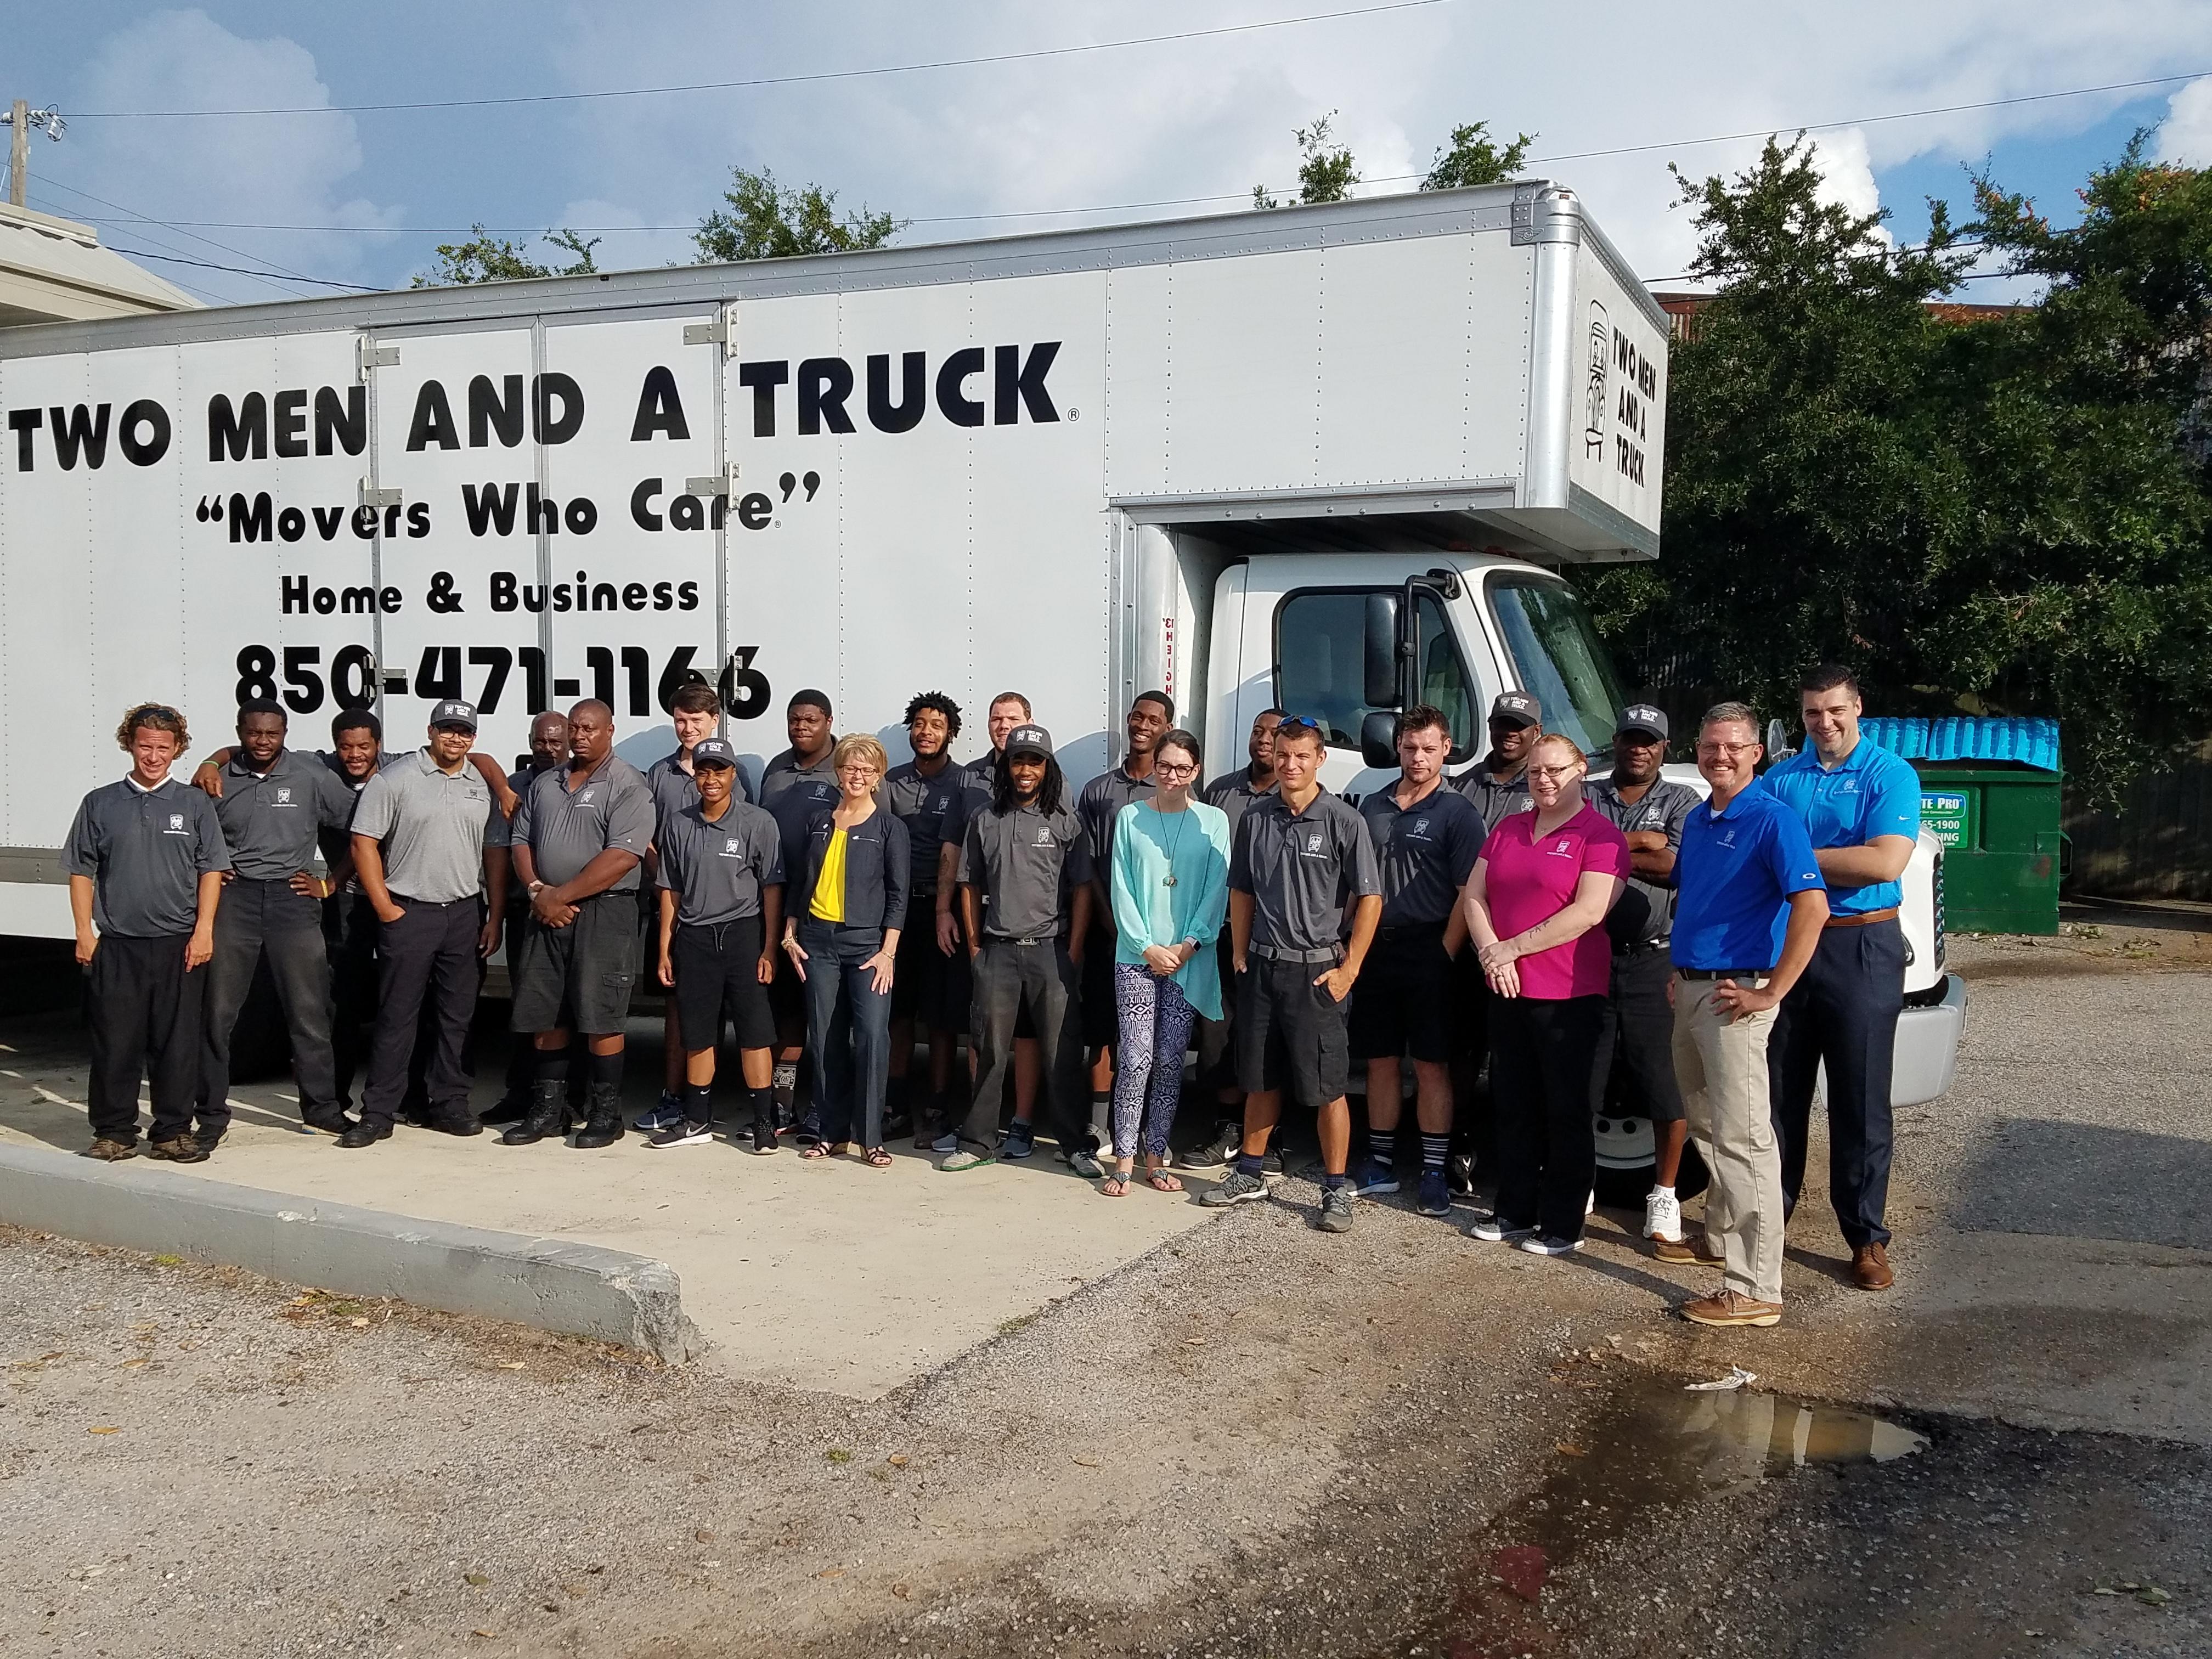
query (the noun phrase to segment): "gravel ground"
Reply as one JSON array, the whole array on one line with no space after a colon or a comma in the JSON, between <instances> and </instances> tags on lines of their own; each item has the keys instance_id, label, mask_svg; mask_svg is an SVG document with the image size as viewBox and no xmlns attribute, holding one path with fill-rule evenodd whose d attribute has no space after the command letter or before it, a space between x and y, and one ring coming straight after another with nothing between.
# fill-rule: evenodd
<instances>
[{"instance_id":1,"label":"gravel ground","mask_svg":"<svg viewBox=\"0 0 2212 1659\"><path fill-rule=\"evenodd\" d=\"M2212 1455L2197 1445L1915 1416L1928 1449L1897 1462L1682 1486L1640 1410L1757 1348L1662 1316L1706 1275L1664 1267L1626 1247L1612 1218L1584 1256L1551 1263L1475 1245L1403 1208L1369 1204L1349 1238L1322 1240L1305 1225L1311 1187L1292 1181L1282 1205L1246 1206L1145 1257L884 1400L863 1405L654 1365L617 1350L21 1234L0 1237L0 1655L597 1655L1398 1654L1431 1656L2185 1654L2204 1650ZM1907 1124L1899 1170L1901 1261L1932 1229L2076 1232L2204 1250L2203 1060L2181 1036L2209 981L2074 951L2070 973L2014 975L1964 945L1977 996L1959 1091ZM1791 1265L1790 1345L1765 1350L1810 1395L1876 1351L1893 1370L1918 1341L1911 1313L1837 1285L1811 1224Z\"/></svg>"}]
</instances>

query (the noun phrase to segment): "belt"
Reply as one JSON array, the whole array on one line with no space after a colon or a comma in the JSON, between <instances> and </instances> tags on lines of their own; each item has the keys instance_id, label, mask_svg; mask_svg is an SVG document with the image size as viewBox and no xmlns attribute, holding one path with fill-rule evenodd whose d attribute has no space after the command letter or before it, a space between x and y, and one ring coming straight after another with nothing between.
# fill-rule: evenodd
<instances>
[{"instance_id":1,"label":"belt","mask_svg":"<svg viewBox=\"0 0 2212 1659\"><path fill-rule=\"evenodd\" d=\"M1024 938L998 935L986 933L983 943L987 945L1006 945L1024 948L1054 945L1061 942L1061 935L1057 933Z\"/></svg>"},{"instance_id":2,"label":"belt","mask_svg":"<svg viewBox=\"0 0 2212 1659\"><path fill-rule=\"evenodd\" d=\"M1679 968L1675 970L1680 977L1691 981L1713 981L1769 977L1774 970L1770 967L1753 968L1717 969Z\"/></svg>"},{"instance_id":3,"label":"belt","mask_svg":"<svg viewBox=\"0 0 2212 1659\"><path fill-rule=\"evenodd\" d=\"M1667 950L1671 939L1665 938L1636 941L1623 945L1617 945L1613 951L1615 956L1634 956Z\"/></svg>"},{"instance_id":4,"label":"belt","mask_svg":"<svg viewBox=\"0 0 2212 1659\"><path fill-rule=\"evenodd\" d=\"M443 908L462 904L476 904L481 902L481 895L472 895L465 898L447 901L435 901L419 898L388 890L392 902L402 908Z\"/></svg>"},{"instance_id":5,"label":"belt","mask_svg":"<svg viewBox=\"0 0 2212 1659\"><path fill-rule=\"evenodd\" d=\"M1869 912L1840 915L1832 915L1823 925L1829 929L1859 927L1895 919L1899 915L1899 907L1893 907Z\"/></svg>"},{"instance_id":6,"label":"belt","mask_svg":"<svg viewBox=\"0 0 2212 1659\"><path fill-rule=\"evenodd\" d=\"M1333 965L1340 959L1341 951L1335 946L1297 950L1266 945L1253 945L1247 948L1249 955L1269 960L1302 963L1328 963Z\"/></svg>"}]
</instances>

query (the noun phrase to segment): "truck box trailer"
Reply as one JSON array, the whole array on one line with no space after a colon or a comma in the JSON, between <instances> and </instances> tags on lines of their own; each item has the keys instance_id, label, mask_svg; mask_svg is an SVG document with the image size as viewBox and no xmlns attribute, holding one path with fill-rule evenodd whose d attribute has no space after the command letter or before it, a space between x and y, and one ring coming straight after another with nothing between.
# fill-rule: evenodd
<instances>
[{"instance_id":1,"label":"truck box trailer","mask_svg":"<svg viewBox=\"0 0 2212 1659\"><path fill-rule=\"evenodd\" d=\"M154 696L186 709L204 754L244 697L280 697L306 747L340 708L376 708L396 745L414 741L432 702L458 695L480 706L483 748L520 753L532 714L595 695L616 708L620 751L643 763L672 746L665 700L693 670L717 680L751 771L782 746L783 702L801 686L830 692L843 729L878 729L891 744L907 698L935 687L975 709L1009 687L1028 694L1078 782L1117 758L1121 710L1139 690L1164 688L1224 769L1260 708L1286 705L1328 728L1327 785L1351 793L1379 782L1370 743L1408 697L1449 713L1455 770L1480 757L1489 699L1522 688L1603 767L1620 687L1561 565L1658 553L1668 321L1569 189L1527 183L859 254L447 288L0 331L0 739L40 759L0 772L0 933L70 935L59 846L77 798L115 774L114 721L132 701ZM1915 990L1943 981L1932 902L1915 933Z\"/></svg>"}]
</instances>

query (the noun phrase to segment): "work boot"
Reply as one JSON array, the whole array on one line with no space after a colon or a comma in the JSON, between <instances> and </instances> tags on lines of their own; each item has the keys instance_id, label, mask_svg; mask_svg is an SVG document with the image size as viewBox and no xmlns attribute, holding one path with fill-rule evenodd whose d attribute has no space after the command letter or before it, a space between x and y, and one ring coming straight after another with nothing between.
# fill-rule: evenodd
<instances>
[{"instance_id":1,"label":"work boot","mask_svg":"<svg viewBox=\"0 0 2212 1659\"><path fill-rule=\"evenodd\" d=\"M577 1149L593 1150L611 1146L624 1138L626 1131L623 1121L619 1085L595 1082L592 1086L590 1114L583 1128L574 1136L572 1143Z\"/></svg>"},{"instance_id":2,"label":"work boot","mask_svg":"<svg viewBox=\"0 0 2212 1659\"><path fill-rule=\"evenodd\" d=\"M527 1146L549 1137L558 1137L566 1134L569 1121L565 1080L543 1079L535 1082L531 1106L521 1121L501 1134L501 1145Z\"/></svg>"}]
</instances>

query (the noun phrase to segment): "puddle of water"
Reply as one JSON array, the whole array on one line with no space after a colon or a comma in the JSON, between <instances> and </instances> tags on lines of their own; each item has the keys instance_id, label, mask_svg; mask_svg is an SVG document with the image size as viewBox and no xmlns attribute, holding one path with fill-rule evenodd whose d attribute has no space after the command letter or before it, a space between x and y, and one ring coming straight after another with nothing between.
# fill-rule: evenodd
<instances>
[{"instance_id":1,"label":"puddle of water","mask_svg":"<svg viewBox=\"0 0 2212 1659\"><path fill-rule=\"evenodd\" d=\"M1662 1522L1659 1513L1751 1490L1767 1479L1790 1476L1801 1468L1885 1463L1924 1449L1925 1437L1871 1414L1753 1391L1691 1393L1674 1384L1648 1382L1626 1387L1595 1414L1575 1441L1558 1443L1550 1474L1540 1490L1510 1506L1490 1528L1445 1626L1413 1639L1425 1651L1459 1659L1540 1659L1568 1652L1568 1632L1550 1624L1542 1609L1546 1583L1552 1573L1594 1547Z\"/></svg>"}]
</instances>

